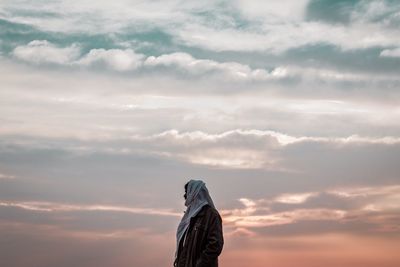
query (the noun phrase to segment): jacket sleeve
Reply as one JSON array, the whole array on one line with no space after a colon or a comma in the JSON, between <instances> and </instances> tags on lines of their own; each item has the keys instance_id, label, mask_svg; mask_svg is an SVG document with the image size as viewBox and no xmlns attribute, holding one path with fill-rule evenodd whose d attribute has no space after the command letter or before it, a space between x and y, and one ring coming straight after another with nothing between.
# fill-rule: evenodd
<instances>
[{"instance_id":1,"label":"jacket sleeve","mask_svg":"<svg viewBox=\"0 0 400 267\"><path fill-rule=\"evenodd\" d=\"M213 211L212 213L206 236L206 244L205 248L201 253L199 260L196 263L196 267L204 267L208 266L215 261L222 251L223 246L224 242L223 237L222 220L219 214Z\"/></svg>"}]
</instances>

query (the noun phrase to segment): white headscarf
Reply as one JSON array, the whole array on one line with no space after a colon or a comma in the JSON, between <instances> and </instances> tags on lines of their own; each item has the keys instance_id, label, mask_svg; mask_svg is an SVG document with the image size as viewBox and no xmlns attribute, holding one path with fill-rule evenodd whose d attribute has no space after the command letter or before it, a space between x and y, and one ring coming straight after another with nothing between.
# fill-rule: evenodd
<instances>
[{"instance_id":1,"label":"white headscarf","mask_svg":"<svg viewBox=\"0 0 400 267\"><path fill-rule=\"evenodd\" d=\"M177 229L177 246L175 256L176 258L179 245L179 243L184 235L184 234L190 223L190 219L198 214L202 207L208 204L212 207L215 208L214 204L212 200L206 187L204 182L200 180L190 180L187 185L187 195L185 205L187 208L183 217L182 218L180 223Z\"/></svg>"}]
</instances>

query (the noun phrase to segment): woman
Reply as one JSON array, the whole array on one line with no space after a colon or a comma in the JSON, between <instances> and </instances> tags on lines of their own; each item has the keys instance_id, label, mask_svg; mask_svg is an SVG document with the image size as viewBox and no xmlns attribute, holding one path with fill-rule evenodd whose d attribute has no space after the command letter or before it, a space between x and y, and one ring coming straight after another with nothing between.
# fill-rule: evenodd
<instances>
[{"instance_id":1,"label":"woman","mask_svg":"<svg viewBox=\"0 0 400 267\"><path fill-rule=\"evenodd\" d=\"M190 180L185 186L185 205L187 208L177 230L177 245L174 264L175 267L218 267L218 256L221 254L224 242L223 238L222 221L221 217L215 207L204 182L200 180Z\"/></svg>"}]
</instances>

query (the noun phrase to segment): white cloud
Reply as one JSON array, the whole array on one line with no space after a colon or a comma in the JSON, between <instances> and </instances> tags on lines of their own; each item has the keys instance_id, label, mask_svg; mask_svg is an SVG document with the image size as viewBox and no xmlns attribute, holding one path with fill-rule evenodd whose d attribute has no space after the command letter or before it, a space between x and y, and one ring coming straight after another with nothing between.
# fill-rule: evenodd
<instances>
[{"instance_id":1,"label":"white cloud","mask_svg":"<svg viewBox=\"0 0 400 267\"><path fill-rule=\"evenodd\" d=\"M256 151L251 149L245 149L241 148L237 149L233 148L208 148L208 149L193 151L190 153L186 153L180 157L194 164L207 165L217 167L239 169L251 169L264 168L266 169L274 164L275 160L267 158L264 152L260 151Z\"/></svg>"},{"instance_id":2,"label":"white cloud","mask_svg":"<svg viewBox=\"0 0 400 267\"><path fill-rule=\"evenodd\" d=\"M400 143L400 138L396 137L381 137L379 138L363 137L356 135L340 138L335 137L329 138L330 137L292 136L273 131L252 129L248 130L236 129L217 134L210 134L201 131L189 132L180 132L176 130L171 130L167 131L147 137L135 136L131 138L146 139L150 139L171 138L177 140L183 141L186 139L192 141L196 140L199 141L209 142L209 141L213 142L238 136L257 139L262 138L267 138L263 140L275 140L282 146L300 142L324 142L341 143L346 144L346 143L387 144L396 144Z\"/></svg>"},{"instance_id":3,"label":"white cloud","mask_svg":"<svg viewBox=\"0 0 400 267\"><path fill-rule=\"evenodd\" d=\"M200 4L193 1L182 3L174 0L168 1L153 1L149 2L120 0L114 1L98 1L94 8L91 1L84 0L78 3L74 1L61 1L56 4L46 3L46 11L57 13L59 17L44 17L15 14L5 12L2 18L15 22L33 25L45 31L67 32L118 33L123 32L127 27L137 29L157 27L161 29L174 37L177 42L181 41L188 45L216 51L264 51L272 53L281 53L293 48L318 44L329 44L340 47L344 50L378 47L400 46L399 30L395 27L387 27L383 21L373 19L396 9L396 5L386 6L379 3L383 1L362 2L352 16L351 24L345 26L328 24L317 22L304 21L304 11L308 2L307 0L292 1L288 0L273 2L246 1L238 0L221 7L221 3L208 1ZM43 8L38 8L39 4L33 5L27 1L21 1L17 3L9 2L4 5L18 11L18 6L25 6L37 12L41 12ZM248 25L247 27L236 27L242 23L227 12L232 10L241 14ZM214 14L216 19L210 21L209 17L198 14ZM224 14L224 18L219 18Z\"/></svg>"},{"instance_id":4,"label":"white cloud","mask_svg":"<svg viewBox=\"0 0 400 267\"><path fill-rule=\"evenodd\" d=\"M398 22L399 17L400 13L400 5L394 1L370 0L368 1L358 1L351 13L351 21L355 23L377 23L385 26L389 26L396 25L396 21Z\"/></svg>"},{"instance_id":5,"label":"white cloud","mask_svg":"<svg viewBox=\"0 0 400 267\"><path fill-rule=\"evenodd\" d=\"M87 65L104 64L110 68L117 71L124 71L133 70L141 66L143 57L145 57L141 54L137 54L131 49L122 50L118 49L111 49L107 50L103 49L92 49L91 51L78 61L75 63L82 65Z\"/></svg>"},{"instance_id":6,"label":"white cloud","mask_svg":"<svg viewBox=\"0 0 400 267\"><path fill-rule=\"evenodd\" d=\"M132 49L127 49L123 50L119 49L92 49L85 55L80 58L80 50L79 46L75 44L65 47L60 47L45 40L35 40L25 45L16 47L13 51L14 56L25 61L37 64L46 63L51 63L69 66L76 65L86 66L103 65L113 70L120 71L124 71L133 70L139 67L142 63L143 55L135 53Z\"/></svg>"},{"instance_id":7,"label":"white cloud","mask_svg":"<svg viewBox=\"0 0 400 267\"><path fill-rule=\"evenodd\" d=\"M99 0L94 6L92 0L67 0L53 1L39 0L34 3L25 0L13 1L6 0L1 2L1 7L6 11L0 16L11 21L31 25L44 31L70 33L91 33L95 34L117 32L131 24L141 24L143 28L145 23L150 21L156 24L178 19L183 20L179 7L181 6L179 1L173 0L158 1L122 0L109 1ZM45 11L54 14L54 16L30 16L23 12L18 13L17 10L21 11L28 10L33 14Z\"/></svg>"},{"instance_id":8,"label":"white cloud","mask_svg":"<svg viewBox=\"0 0 400 267\"><path fill-rule=\"evenodd\" d=\"M306 22L296 23L282 22L275 24L268 24L257 30L247 30L232 28L212 28L207 26L196 24L188 24L181 28L176 30L179 38L188 45L216 51L263 51L276 54L282 53L290 49L308 45L323 44L329 44L340 47L344 50L363 49L374 47L391 46L400 44L400 36L398 31L394 29L385 29L378 25L353 25L346 27L345 26L324 24L317 22ZM354 42L355 38L358 42Z\"/></svg>"},{"instance_id":9,"label":"white cloud","mask_svg":"<svg viewBox=\"0 0 400 267\"><path fill-rule=\"evenodd\" d=\"M241 80L264 80L284 78L287 76L287 71L283 68L277 68L270 72L269 72L264 69L252 69L247 65L242 64L235 62L226 62L222 63L206 59L196 59L186 53L174 53L162 55L157 57L151 56L147 58L144 64L147 66L158 66L175 67L181 70L197 75L205 74L209 72L220 72L231 78L235 78Z\"/></svg>"},{"instance_id":10,"label":"white cloud","mask_svg":"<svg viewBox=\"0 0 400 267\"><path fill-rule=\"evenodd\" d=\"M236 0L231 2L238 7L236 8L247 18L257 18L262 19L267 21L282 20L283 18L286 20L303 20L305 11L307 4L311 1L307 0L297 0L295 1L291 0L269 1L247 0Z\"/></svg>"},{"instance_id":11,"label":"white cloud","mask_svg":"<svg viewBox=\"0 0 400 267\"><path fill-rule=\"evenodd\" d=\"M396 48L394 49L387 49L383 50L380 54L381 57L400 57L400 48Z\"/></svg>"},{"instance_id":12,"label":"white cloud","mask_svg":"<svg viewBox=\"0 0 400 267\"><path fill-rule=\"evenodd\" d=\"M274 201L276 202L288 204L301 204L305 202L310 198L318 196L318 193L316 192L311 192L309 193L290 194L283 194L275 198Z\"/></svg>"},{"instance_id":13,"label":"white cloud","mask_svg":"<svg viewBox=\"0 0 400 267\"><path fill-rule=\"evenodd\" d=\"M399 82L399 77L392 75L378 74L371 77L371 74L355 73L331 69L290 66L277 66L271 70L259 68L252 68L247 65L236 62L220 62L209 59L198 59L187 53L179 52L157 56L150 56L145 59L145 55L136 53L133 49L92 49L86 54L78 58L80 50L76 44L61 48L45 40L35 40L24 46L19 46L14 49L13 54L20 59L37 64L44 63L51 63L69 66L84 66L89 67L100 66L117 71L133 71L144 66L151 69L161 66L165 68L179 73L188 74L200 79L205 78L208 80L212 77L221 79L225 82L236 81L250 82L255 81L268 83L282 81L294 78L310 83L319 82L327 82L331 83L340 82Z\"/></svg>"},{"instance_id":14,"label":"white cloud","mask_svg":"<svg viewBox=\"0 0 400 267\"><path fill-rule=\"evenodd\" d=\"M69 64L76 59L77 59L80 53L80 49L78 45L74 44L65 48L57 46L45 40L34 40L26 45L18 46L13 50L13 55L19 59L37 64L46 63L65 64Z\"/></svg>"}]
</instances>

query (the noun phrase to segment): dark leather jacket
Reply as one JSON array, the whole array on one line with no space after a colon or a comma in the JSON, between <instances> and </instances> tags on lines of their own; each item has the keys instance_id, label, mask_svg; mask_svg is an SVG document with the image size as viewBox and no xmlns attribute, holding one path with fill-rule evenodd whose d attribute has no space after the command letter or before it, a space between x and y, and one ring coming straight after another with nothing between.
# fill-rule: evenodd
<instances>
[{"instance_id":1,"label":"dark leather jacket","mask_svg":"<svg viewBox=\"0 0 400 267\"><path fill-rule=\"evenodd\" d=\"M196 216L192 218L189 225L185 244L183 245L184 238L181 239L178 250L177 257L174 263L174 267L218 267L218 257L222 250L224 242L223 237L222 220L217 210L208 205L205 205Z\"/></svg>"}]
</instances>

